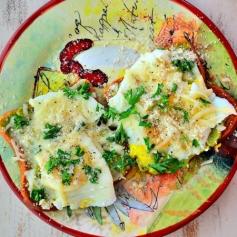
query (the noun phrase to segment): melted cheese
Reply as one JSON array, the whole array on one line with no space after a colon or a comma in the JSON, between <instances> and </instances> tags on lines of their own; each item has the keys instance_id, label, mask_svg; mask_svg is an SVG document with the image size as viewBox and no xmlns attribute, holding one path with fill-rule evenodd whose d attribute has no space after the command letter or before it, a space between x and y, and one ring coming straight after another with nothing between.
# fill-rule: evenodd
<instances>
[{"instance_id":1,"label":"melted cheese","mask_svg":"<svg viewBox=\"0 0 237 237\"><path fill-rule=\"evenodd\" d=\"M204 81L196 65L194 67L192 71L183 73L179 71L177 67L173 66L171 62L176 54L175 51L161 50L156 50L153 52L142 55L134 65L127 71L116 95L109 100L109 105L122 112L128 109L129 105L124 96L127 91L143 86L146 92L136 105L137 110L142 116L149 114L149 120L152 124L151 128L140 127L139 124L140 119L138 115L133 115L121 121L130 138L129 143L139 147L144 144L144 138L149 137L151 142L155 145L155 149L161 152L167 153L181 160L189 158L200 153L207 148L207 140L212 130L228 116L231 114L237 114L232 105L226 100L215 95L212 90L206 88ZM158 108L157 104L160 97L152 98L152 96L156 91L158 83L164 85L163 91L169 95L169 105L166 112ZM174 82L178 87L175 93L171 92ZM184 121L184 112L188 113L189 117L189 121ZM198 140L199 146L195 147L192 143L194 139ZM204 104L200 101L200 98L207 100L211 103ZM140 162L143 158L144 154L137 158ZM189 56L195 60L195 56ZM192 54L189 51L187 55Z\"/></svg>"},{"instance_id":2,"label":"melted cheese","mask_svg":"<svg viewBox=\"0 0 237 237\"><path fill-rule=\"evenodd\" d=\"M80 97L74 99L70 99L65 96L62 91L57 92L52 92L42 96L30 100L30 104L34 109L34 111L30 126L26 127L23 134L17 134L29 160L40 168L41 177L40 181L42 186L47 190L51 201L59 210L69 205L72 209L83 208L90 206L107 206L112 204L116 200L115 196L112 177L109 169L101 153L102 149L96 140L94 143L94 138L88 135L88 130L94 130L96 133L96 122L102 114L96 110L98 103L91 96L88 101ZM70 185L66 185L62 184L60 173L56 168L49 175L45 169L45 165L49 157L55 155L58 149L65 151L72 151L76 146L80 146L85 152L82 162L74 167L74 175ZM43 132L46 123L62 125L62 129L60 135L56 138L47 140L43 139ZM101 170L98 181L96 184L90 182L83 169L83 165L89 165L94 168L97 168ZM80 128L81 123L85 123L85 126ZM35 150L39 145L41 150Z\"/></svg>"}]
</instances>

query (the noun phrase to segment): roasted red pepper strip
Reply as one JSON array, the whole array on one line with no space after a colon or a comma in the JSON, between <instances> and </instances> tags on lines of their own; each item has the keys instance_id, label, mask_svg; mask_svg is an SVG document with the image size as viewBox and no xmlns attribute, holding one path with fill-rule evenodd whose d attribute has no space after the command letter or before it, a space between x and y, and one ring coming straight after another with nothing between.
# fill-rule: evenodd
<instances>
[{"instance_id":1,"label":"roasted red pepper strip","mask_svg":"<svg viewBox=\"0 0 237 237\"><path fill-rule=\"evenodd\" d=\"M77 61L74 60L75 56L82 52L87 50L91 48L93 45L93 41L89 39L78 39L68 43L60 54L60 59L61 65L60 67L62 72L66 74L73 73L77 74L80 78L87 79L92 85L97 87L102 85L108 81L108 79L107 75L100 70L99 69L93 70L84 69L82 65Z\"/></svg>"},{"instance_id":2,"label":"roasted red pepper strip","mask_svg":"<svg viewBox=\"0 0 237 237\"><path fill-rule=\"evenodd\" d=\"M236 154L237 149L234 148L229 146L228 142L226 142L224 141L221 145L220 149L219 147L219 152L221 155L228 156L233 158L237 155Z\"/></svg>"}]
</instances>

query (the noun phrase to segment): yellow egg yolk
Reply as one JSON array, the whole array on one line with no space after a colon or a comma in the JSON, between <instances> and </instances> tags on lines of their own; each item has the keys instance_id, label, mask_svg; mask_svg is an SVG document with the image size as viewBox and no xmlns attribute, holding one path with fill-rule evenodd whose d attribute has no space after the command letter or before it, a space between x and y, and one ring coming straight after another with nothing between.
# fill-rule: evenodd
<instances>
[{"instance_id":1,"label":"yellow egg yolk","mask_svg":"<svg viewBox=\"0 0 237 237\"><path fill-rule=\"evenodd\" d=\"M152 174L157 174L157 173L154 169L149 166L154 163L154 159L152 155L147 152L147 149L145 145L141 145L131 144L130 147L130 156L135 157L137 161L138 167L139 165L140 170L147 171Z\"/></svg>"}]
</instances>

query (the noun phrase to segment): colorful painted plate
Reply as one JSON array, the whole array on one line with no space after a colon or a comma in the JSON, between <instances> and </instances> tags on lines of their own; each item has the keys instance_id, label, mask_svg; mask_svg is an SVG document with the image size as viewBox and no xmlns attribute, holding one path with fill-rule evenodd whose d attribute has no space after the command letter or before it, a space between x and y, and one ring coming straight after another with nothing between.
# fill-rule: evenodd
<instances>
[{"instance_id":1,"label":"colorful painted plate","mask_svg":"<svg viewBox=\"0 0 237 237\"><path fill-rule=\"evenodd\" d=\"M44 70L44 74L40 74L40 84L47 86L42 90L49 90L48 83L53 80L60 84L64 77L60 70L59 54L68 42L80 38L88 38L94 41L94 47L76 57L86 68L103 70L112 79L123 76L124 70L134 63L140 53L149 51L158 47L167 47L170 43L179 45L179 34L185 31L191 32L195 30L195 39L201 53L205 56L209 69L210 74L215 78L215 82L223 87L234 96L237 96L237 78L236 74L237 64L237 59L228 42L215 25L200 11L185 1L181 0L166 1L162 0L125 0L80 0L52 0L40 9L24 23L9 42L3 51L0 58L0 114L20 106L32 96L35 75L39 67L51 68ZM101 210L103 225L97 223L98 219L92 209L76 211L71 218L66 216L65 211L57 212L42 212L28 205L32 212L51 225L65 232L75 236L91 236L95 235L112 236L131 236L149 234L146 236L161 236L176 230L195 218L208 208L223 192L232 178L237 168L237 164L235 158L221 157L216 154L209 154L206 158L206 162L191 164L189 170L180 180L175 176L166 175L158 180L164 186L156 188L157 193L152 188L144 204L137 196L130 194L118 187L119 201L113 206ZM24 201L19 190L20 180L18 165L12 158L14 154L6 142L1 137L0 142L0 168L7 182L20 200ZM165 33L164 29L169 29ZM55 75L50 75L53 71Z\"/></svg>"}]
</instances>

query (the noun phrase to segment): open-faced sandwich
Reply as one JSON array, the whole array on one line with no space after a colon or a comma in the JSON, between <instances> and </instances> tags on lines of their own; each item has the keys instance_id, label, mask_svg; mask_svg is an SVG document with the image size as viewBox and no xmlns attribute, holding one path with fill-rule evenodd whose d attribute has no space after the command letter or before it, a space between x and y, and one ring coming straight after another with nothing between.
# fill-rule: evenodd
<instances>
[{"instance_id":1,"label":"open-faced sandwich","mask_svg":"<svg viewBox=\"0 0 237 237\"><path fill-rule=\"evenodd\" d=\"M60 56L62 72L53 72L46 68L41 68L38 72L32 98L20 108L5 114L1 117L1 135L7 140L14 150L17 162L19 163L21 180L21 192L25 202L33 208L49 211L67 210L70 216L72 210L85 209L102 225L103 221L102 206L106 211L114 223L124 230L125 226L118 212L127 217L126 222L139 226L147 226L157 214L159 194L159 210L165 204L170 193L177 188L176 183L188 170L193 159L197 159L200 154L219 149L225 138L232 134L236 126L237 104L233 98L221 88L212 83L202 59L196 51L187 34L181 37L191 47L168 47L143 54L138 59L125 73L121 79L107 82L106 75L99 70L92 71L86 70L72 58L78 53L91 47L92 42L86 39L70 42ZM165 43L165 36L161 33L161 42ZM93 86L100 86L99 90Z\"/></svg>"}]
</instances>

